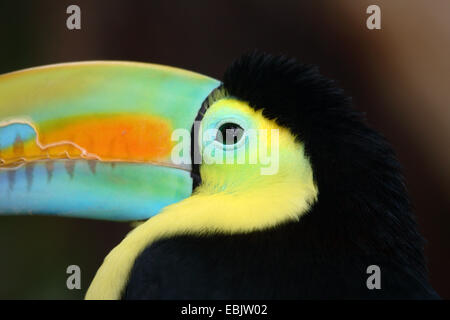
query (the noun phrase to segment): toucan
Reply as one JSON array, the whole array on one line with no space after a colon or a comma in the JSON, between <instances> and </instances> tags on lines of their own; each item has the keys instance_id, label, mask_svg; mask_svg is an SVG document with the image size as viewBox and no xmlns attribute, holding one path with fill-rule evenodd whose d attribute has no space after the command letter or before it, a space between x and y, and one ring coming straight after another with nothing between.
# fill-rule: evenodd
<instances>
[{"instance_id":1,"label":"toucan","mask_svg":"<svg viewBox=\"0 0 450 320\"><path fill-rule=\"evenodd\" d=\"M122 221L137 221L136 226L104 259L87 292L86 299L434 299L439 297L430 284L424 254L424 240L418 230L399 163L392 148L383 136L369 126L364 114L352 106L352 101L335 82L321 75L317 67L285 56L253 51L238 58L226 69L222 82L193 72L165 66L134 62L100 61L58 64L13 72L0 76L0 214L40 214Z\"/></svg>"}]
</instances>

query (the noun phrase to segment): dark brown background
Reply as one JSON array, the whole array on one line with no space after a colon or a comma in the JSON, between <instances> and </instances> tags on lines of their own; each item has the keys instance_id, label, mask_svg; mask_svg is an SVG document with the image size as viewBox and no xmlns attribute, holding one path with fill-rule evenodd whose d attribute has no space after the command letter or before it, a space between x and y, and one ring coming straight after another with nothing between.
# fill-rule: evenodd
<instances>
[{"instance_id":1,"label":"dark brown background","mask_svg":"<svg viewBox=\"0 0 450 320\"><path fill-rule=\"evenodd\" d=\"M323 73L337 80L354 99L356 107L366 112L370 122L392 142L402 163L422 233L428 241L426 248L432 284L442 297L450 299L450 199L450 145L450 4L449 0L342 1L239 1L233 2L203 1L92 1L1 1L0 6L0 73L58 62L100 59L133 60L177 66L219 78L228 64L245 51L257 48L273 53L284 53L320 66ZM0 298L81 298L103 258L124 236L130 228L126 224L48 217L0 217ZM82 13L82 31L69 31L66 27L66 7L71 4L80 5ZM66 266L77 263L82 269L82 290L66 290ZM367 30L366 25L366 7L371 4L380 5L382 14L382 30Z\"/></svg>"}]
</instances>

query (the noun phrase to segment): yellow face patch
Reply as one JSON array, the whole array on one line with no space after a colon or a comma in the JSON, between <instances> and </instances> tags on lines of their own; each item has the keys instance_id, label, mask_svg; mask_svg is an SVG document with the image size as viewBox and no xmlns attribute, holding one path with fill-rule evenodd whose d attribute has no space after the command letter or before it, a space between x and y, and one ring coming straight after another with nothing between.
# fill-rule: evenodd
<instances>
[{"instance_id":1,"label":"yellow face patch","mask_svg":"<svg viewBox=\"0 0 450 320\"><path fill-rule=\"evenodd\" d=\"M286 183L289 177L294 184L299 182L312 185L312 171L308 161L304 156L303 147L287 129L279 126L275 121L267 119L262 115L262 111L255 111L244 102L230 98L226 98L213 103L205 115L201 123L199 143L204 161L200 167L203 184L199 191L213 193L220 191L232 192L237 191L244 191L252 189L259 185L270 184L281 182ZM243 133L239 140L232 144L227 144L220 140L214 139L219 130L224 124L238 126L242 129Z\"/></svg>"},{"instance_id":2,"label":"yellow face patch","mask_svg":"<svg viewBox=\"0 0 450 320\"><path fill-rule=\"evenodd\" d=\"M288 221L296 221L306 212L317 197L318 191L314 183L311 165L305 156L303 146L288 130L277 125L275 121L264 118L261 112L255 112L247 103L234 99L228 98L219 100L211 105L202 121L199 142L202 148L203 163L200 167L202 183L191 197L180 202L167 207L160 213L134 229L106 258L104 263L99 270L86 295L86 299L118 299L127 281L135 259L151 243L162 238L180 234L242 233L269 228ZM220 140L214 140L214 134L225 123L235 123L244 129L245 134L235 144L221 145ZM265 174L260 170L268 167L268 162L264 163L260 148L267 148L272 161L276 161L276 170ZM235 162L219 163L210 160L226 159L228 154ZM259 143L252 142L248 135L253 130ZM211 137L203 138L208 130L212 132ZM238 163L238 159L243 153L245 161ZM226 152L217 157L216 153L221 149ZM251 160L257 152L256 163ZM265 131L268 138L262 139ZM278 151L273 147L278 144ZM272 135L272 130L278 133Z\"/></svg>"}]
</instances>

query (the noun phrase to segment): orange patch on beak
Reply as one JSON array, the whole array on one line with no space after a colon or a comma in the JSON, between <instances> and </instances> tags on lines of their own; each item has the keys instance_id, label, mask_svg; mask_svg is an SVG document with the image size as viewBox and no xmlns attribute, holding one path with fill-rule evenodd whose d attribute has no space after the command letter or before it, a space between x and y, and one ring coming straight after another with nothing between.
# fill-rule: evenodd
<instances>
[{"instance_id":1,"label":"orange patch on beak","mask_svg":"<svg viewBox=\"0 0 450 320\"><path fill-rule=\"evenodd\" d=\"M18 164L25 161L32 161L48 159L95 159L107 161L123 161L138 162L155 161L165 158L171 152L172 146L170 125L165 121L158 118L141 115L119 115L106 117L100 115L87 118L70 118L52 123L48 123L36 128L38 138L23 142L18 138L13 146L1 151L2 153L3 166Z\"/></svg>"}]
</instances>

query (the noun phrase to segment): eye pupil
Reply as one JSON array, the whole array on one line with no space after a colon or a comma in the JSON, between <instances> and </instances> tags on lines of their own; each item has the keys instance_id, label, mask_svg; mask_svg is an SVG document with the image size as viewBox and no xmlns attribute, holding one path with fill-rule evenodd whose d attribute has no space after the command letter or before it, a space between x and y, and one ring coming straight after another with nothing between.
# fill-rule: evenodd
<instances>
[{"instance_id":1,"label":"eye pupil","mask_svg":"<svg viewBox=\"0 0 450 320\"><path fill-rule=\"evenodd\" d=\"M224 123L219 127L216 139L219 142L226 145L230 145L235 144L242 138L244 131L242 127L237 124L233 123Z\"/></svg>"}]
</instances>

